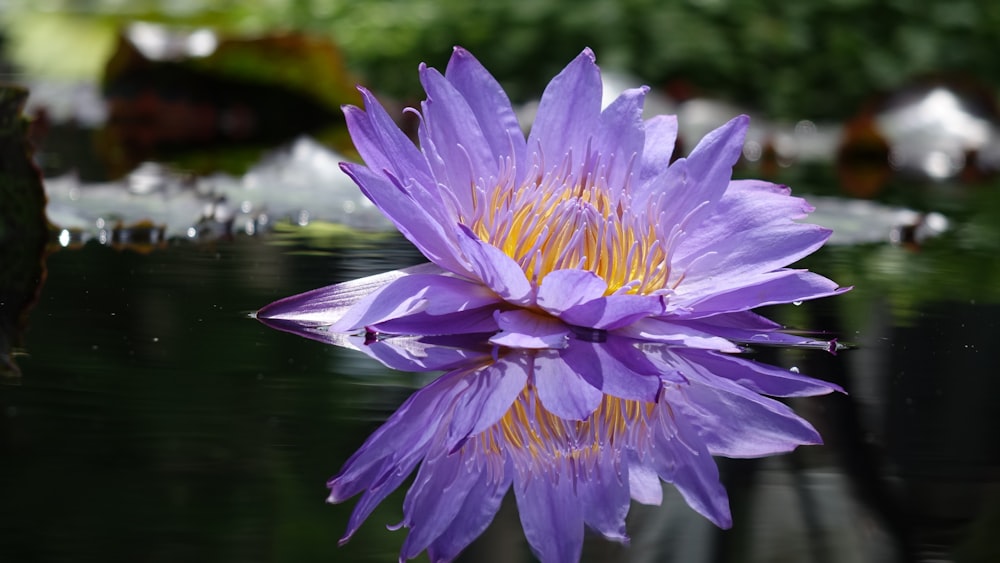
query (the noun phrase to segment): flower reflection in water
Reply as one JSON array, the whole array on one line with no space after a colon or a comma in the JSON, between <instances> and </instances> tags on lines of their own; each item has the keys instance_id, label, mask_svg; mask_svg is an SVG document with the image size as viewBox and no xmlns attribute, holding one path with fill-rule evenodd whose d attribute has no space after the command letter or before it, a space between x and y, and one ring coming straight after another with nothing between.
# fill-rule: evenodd
<instances>
[{"instance_id":1,"label":"flower reflection in water","mask_svg":"<svg viewBox=\"0 0 1000 563\"><path fill-rule=\"evenodd\" d=\"M366 341L356 347L396 368L447 372L411 397L361 448L330 483L332 503L360 494L345 541L382 500L420 466L405 501L402 525L410 529L401 554L406 559L427 550L433 560L451 560L489 525L508 487L514 489L525 534L535 554L546 563L579 559L585 525L614 540L626 541L625 518L630 502L659 503L661 479L674 484L691 507L722 528L732 525L728 502L711 456L752 457L768 455L821 441L815 430L780 403L762 396L820 395L835 386L738 358L738 343L817 345L780 332L777 325L749 311L758 307L835 295L845 290L819 274L787 267L822 246L831 232L799 221L813 208L783 187L759 181L732 181L732 167L741 153L749 119L740 116L707 135L686 157L673 160L677 123L673 116L641 117L646 88L630 89L602 110L601 74L591 50L585 50L551 81L542 96L535 122L525 139L503 88L470 53L458 48L443 74L422 65L419 76L428 96L421 108L417 147L369 92L362 90L366 108L346 107L346 123L364 163L341 166L364 193L430 261L426 264L319 289L275 302L258 312L258 318L275 327L325 341L350 342L349 334L364 331ZM476 347L435 346L426 336L484 334Z\"/></svg>"},{"instance_id":2,"label":"flower reflection in water","mask_svg":"<svg viewBox=\"0 0 1000 563\"><path fill-rule=\"evenodd\" d=\"M361 495L342 542L350 538L375 507L417 468L417 475L405 498L401 526L410 528L400 558L413 558L426 549L432 561L451 560L488 527L508 489L513 488L524 532L533 551L544 562L577 561L581 553L585 525L614 541L627 542L625 522L631 499L648 505L662 502L661 479L674 485L692 508L722 528L732 524L727 495L712 456L757 457L790 451L799 445L822 442L815 430L782 403L762 395L789 396L817 395L840 389L834 385L790 371L709 349L647 342L607 333L600 343L572 337L562 349L510 349L465 337L466 346L448 345L448 339L393 337L373 340L330 333L320 328L264 320L277 328L357 348L393 368L447 372L416 392L365 443L329 483L331 503Z\"/></svg>"}]
</instances>

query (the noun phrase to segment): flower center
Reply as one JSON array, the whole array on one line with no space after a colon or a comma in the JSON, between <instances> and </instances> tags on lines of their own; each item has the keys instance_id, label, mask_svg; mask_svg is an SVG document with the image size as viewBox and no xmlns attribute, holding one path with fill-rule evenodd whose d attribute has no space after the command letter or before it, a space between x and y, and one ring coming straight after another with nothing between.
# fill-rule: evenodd
<instances>
[{"instance_id":1,"label":"flower center","mask_svg":"<svg viewBox=\"0 0 1000 563\"><path fill-rule=\"evenodd\" d=\"M668 253L658 235L656 212L651 208L635 211L630 208L629 181L612 191L606 180L608 166L595 154L577 170L572 170L572 155L567 155L563 164L542 175L543 165L537 162L531 175L519 185L513 185L512 172L504 173L493 187L473 198L475 208L471 228L483 240L497 247L517 262L531 281L537 285L550 272L563 269L583 269L593 272L607 282L607 295L619 292L646 294L664 288L669 277Z\"/></svg>"},{"instance_id":2,"label":"flower center","mask_svg":"<svg viewBox=\"0 0 1000 563\"><path fill-rule=\"evenodd\" d=\"M557 472L566 464L582 469L593 468L601 451L610 448L620 451L628 437L644 428L657 404L621 399L606 394L601 404L586 420L564 420L546 410L539 399L533 385L528 384L502 418L494 425L466 443L465 447L478 448L494 471L502 471L504 457L508 455L521 475L540 473Z\"/></svg>"}]
</instances>

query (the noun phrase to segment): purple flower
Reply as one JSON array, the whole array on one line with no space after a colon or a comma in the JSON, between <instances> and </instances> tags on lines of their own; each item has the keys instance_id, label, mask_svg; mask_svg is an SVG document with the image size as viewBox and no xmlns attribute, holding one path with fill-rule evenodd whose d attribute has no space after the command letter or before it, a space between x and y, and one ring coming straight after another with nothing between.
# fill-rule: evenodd
<instances>
[{"instance_id":1,"label":"purple flower","mask_svg":"<svg viewBox=\"0 0 1000 563\"><path fill-rule=\"evenodd\" d=\"M449 561L487 528L508 489L513 488L526 538L537 557L544 562L574 562L580 558L585 525L613 541L628 542L624 521L632 499L645 504L660 504L663 481L673 483L692 508L722 528L732 525L728 500L712 456L755 457L790 451L800 444L820 444L819 434L782 403L759 395L799 396L826 393L838 387L799 374L709 350L638 341L611 334L604 343L570 339L562 350L500 349L496 358L483 350L446 349L418 341L389 339L361 344L359 348L396 366L425 370L449 367L450 371L415 393L377 430L329 483L331 503L361 494L342 542L348 540L375 507L420 465L403 505L404 517L399 526L409 528L400 559L414 558L425 549L432 561Z\"/></svg>"},{"instance_id":2,"label":"purple flower","mask_svg":"<svg viewBox=\"0 0 1000 563\"><path fill-rule=\"evenodd\" d=\"M730 172L741 151L749 119L741 115L705 137L688 156L671 162L677 128L674 117L641 118L645 88L628 90L602 111L600 72L589 49L580 54L546 87L530 135L523 136L507 96L492 77L466 50L456 49L444 74L422 65L419 73L428 97L420 108L419 147L406 137L370 93L362 89L366 109L345 108L348 127L365 164L343 164L344 169L430 263L319 289L274 302L256 316L270 326L318 340L358 349L397 369L447 372L416 393L366 442L329 484L333 503L361 493L343 541L420 465L405 501L402 525L410 529L400 557L409 559L426 550L433 561L452 559L487 527L507 490L513 487L527 540L541 561L577 561L585 525L616 541L627 541L624 520L631 500L658 504L663 480L674 484L691 507L721 527L732 525L728 504L712 455L755 458L821 442L814 429L781 403L763 396L806 396L837 390L833 385L735 356L741 343L826 347L832 344L790 335L750 309L837 294L845 290L824 277L788 266L822 246L830 231L798 221L813 209L783 187L759 181L732 181ZM462 335L468 344L441 346L441 335Z\"/></svg>"},{"instance_id":3,"label":"purple flower","mask_svg":"<svg viewBox=\"0 0 1000 563\"><path fill-rule=\"evenodd\" d=\"M581 53L546 87L530 134L525 139L504 90L470 53L457 47L444 74L422 65L418 73L428 98L421 104L418 148L397 126L374 97L362 88L366 108L345 107L348 130L366 164L342 164L343 169L431 263L310 292L276 302L259 311L259 318L327 326L340 333L363 329L382 333L431 335L449 333L502 331L495 341L509 347L545 348L562 346L573 330L624 331L656 338L685 333L687 325L728 322L708 319L739 314L759 306L818 298L843 291L827 278L788 265L818 249L831 234L821 227L796 222L813 209L785 188L760 181L731 181L731 170L740 155L749 118L740 116L707 135L687 157L671 162L677 126L674 116L641 117L646 87L626 91L602 111L600 73L590 49Z\"/></svg>"}]
</instances>

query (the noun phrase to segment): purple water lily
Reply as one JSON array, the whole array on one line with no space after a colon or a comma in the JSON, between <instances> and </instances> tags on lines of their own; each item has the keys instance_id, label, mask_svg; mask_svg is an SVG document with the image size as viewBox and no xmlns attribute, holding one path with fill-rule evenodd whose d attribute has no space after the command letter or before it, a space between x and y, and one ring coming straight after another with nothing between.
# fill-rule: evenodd
<instances>
[{"instance_id":1,"label":"purple water lily","mask_svg":"<svg viewBox=\"0 0 1000 563\"><path fill-rule=\"evenodd\" d=\"M823 276L787 266L822 246L830 231L798 221L813 209L783 187L760 181L732 181L730 172L741 151L749 119L740 116L706 136L687 157L671 161L677 129L674 117L641 118L645 88L628 90L602 111L600 72L589 49L580 54L545 88L531 133L525 139L503 89L467 51L456 49L444 74L422 65L419 73L428 97L420 109L419 146L408 139L370 93L362 89L366 109L345 108L348 127L365 164L343 164L344 169L430 263L311 291L270 304L256 314L265 324L321 341L354 347L398 369L447 372L411 397L346 464L330 483L332 503L360 494L345 541L380 502L420 466L405 501L403 526L410 529L400 557L410 558L426 550L434 561L452 559L487 527L507 489L513 488L528 543L543 562L577 561L585 525L614 540L626 541L624 521L631 500L657 504L663 480L674 484L692 508L723 528L731 524L728 502L711 455L754 458L821 441L815 430L781 403L763 396L815 395L837 389L832 385L737 357L738 342L825 347L831 344L789 335L750 309L832 295L845 290ZM431 338L458 334L480 343L470 347L440 347Z\"/></svg>"},{"instance_id":2,"label":"purple water lily","mask_svg":"<svg viewBox=\"0 0 1000 563\"><path fill-rule=\"evenodd\" d=\"M451 370L411 396L387 422L374 433L329 483L331 503L361 494L342 542L347 541L378 504L420 467L404 501L402 525L410 529L400 559L413 558L426 549L432 561L449 561L487 528L508 489L513 488L525 534L534 553L542 562L574 562L580 558L585 526L614 541L628 542L624 521L632 499L645 504L660 504L663 481L673 483L692 508L723 528L732 524L728 500L712 456L755 457L790 451L799 445L821 443L818 433L783 404L758 393L786 396L816 395L838 389L834 385L716 351L638 341L611 334L606 342L589 342L571 338L564 349L503 349L497 358L482 350L461 350L392 339L359 345L366 353L399 367L423 370L446 368Z\"/></svg>"},{"instance_id":3,"label":"purple water lily","mask_svg":"<svg viewBox=\"0 0 1000 563\"><path fill-rule=\"evenodd\" d=\"M559 346L575 327L605 331L626 329L654 335L693 322L767 305L812 299L843 291L827 278L787 266L821 247L830 231L797 221L813 209L802 199L790 196L787 188L760 181L733 181L730 173L741 152L749 118L740 116L707 135L688 156L672 162L677 126L674 116L641 117L646 88L630 89L601 110L601 75L590 49L581 53L545 88L531 132L525 139L505 92L469 52L457 47L444 74L422 65L419 72L428 99L421 105L418 148L397 126L375 98L362 88L366 108L346 107L347 125L365 164L342 164L367 196L429 260L430 264L312 291L273 303L258 312L261 318L312 323L345 332L362 329L391 334L437 334L502 330L503 345L533 348Z\"/></svg>"}]
</instances>

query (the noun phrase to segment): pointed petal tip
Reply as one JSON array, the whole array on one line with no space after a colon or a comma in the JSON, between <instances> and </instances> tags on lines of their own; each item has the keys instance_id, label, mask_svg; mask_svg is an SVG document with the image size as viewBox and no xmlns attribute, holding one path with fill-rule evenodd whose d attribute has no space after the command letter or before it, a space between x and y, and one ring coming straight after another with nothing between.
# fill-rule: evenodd
<instances>
[{"instance_id":1,"label":"pointed petal tip","mask_svg":"<svg viewBox=\"0 0 1000 563\"><path fill-rule=\"evenodd\" d=\"M745 137L746 134L749 128L750 120L750 116L746 114L741 114L732 118L728 123L723 126L723 128L728 130L729 135L734 136Z\"/></svg>"},{"instance_id":2,"label":"pointed petal tip","mask_svg":"<svg viewBox=\"0 0 1000 563\"><path fill-rule=\"evenodd\" d=\"M823 380L818 380L824 387L825 385L826 389L815 394L810 396L819 396L826 395L832 393L839 393L844 395L848 394L846 390L841 386L831 382ZM836 355L836 352L830 352L835 355Z\"/></svg>"},{"instance_id":3,"label":"pointed petal tip","mask_svg":"<svg viewBox=\"0 0 1000 563\"><path fill-rule=\"evenodd\" d=\"M342 113L347 114L355 111L360 112L364 110L353 104L341 104L340 107ZM359 90L362 87L358 86Z\"/></svg>"},{"instance_id":4,"label":"pointed petal tip","mask_svg":"<svg viewBox=\"0 0 1000 563\"><path fill-rule=\"evenodd\" d=\"M817 233L819 233L822 238L822 244L825 244L833 234L833 229L817 225L814 225ZM806 216L813 211L805 211L805 216Z\"/></svg>"},{"instance_id":5,"label":"pointed petal tip","mask_svg":"<svg viewBox=\"0 0 1000 563\"><path fill-rule=\"evenodd\" d=\"M328 484L331 490L326 499L325 502L329 504L338 504L342 502L346 499L339 496L336 492L334 484Z\"/></svg>"},{"instance_id":6,"label":"pointed petal tip","mask_svg":"<svg viewBox=\"0 0 1000 563\"><path fill-rule=\"evenodd\" d=\"M728 500L727 500L723 506L717 507L718 511L714 510L709 513L704 514L710 521L718 527L725 530L731 529L733 525L733 520L731 511Z\"/></svg>"},{"instance_id":7,"label":"pointed petal tip","mask_svg":"<svg viewBox=\"0 0 1000 563\"><path fill-rule=\"evenodd\" d=\"M624 529L614 533L601 533L601 536L607 540L622 544L625 547L629 547L630 543L630 538L627 534Z\"/></svg>"},{"instance_id":8,"label":"pointed petal tip","mask_svg":"<svg viewBox=\"0 0 1000 563\"><path fill-rule=\"evenodd\" d=\"M710 147L718 143L722 143L733 148L736 157L742 152L740 151L735 151L735 142L738 138L740 147L744 141L749 128L750 117L746 114L742 114L734 117L724 124L715 129L702 138L692 153L688 155L686 160L690 162L694 156L695 152L702 147ZM686 159L679 159L675 164Z\"/></svg>"},{"instance_id":9,"label":"pointed petal tip","mask_svg":"<svg viewBox=\"0 0 1000 563\"><path fill-rule=\"evenodd\" d=\"M266 324L266 321L274 318L278 313L275 312L279 307L283 300L279 300L268 304L252 313L251 316L257 320Z\"/></svg>"}]
</instances>

